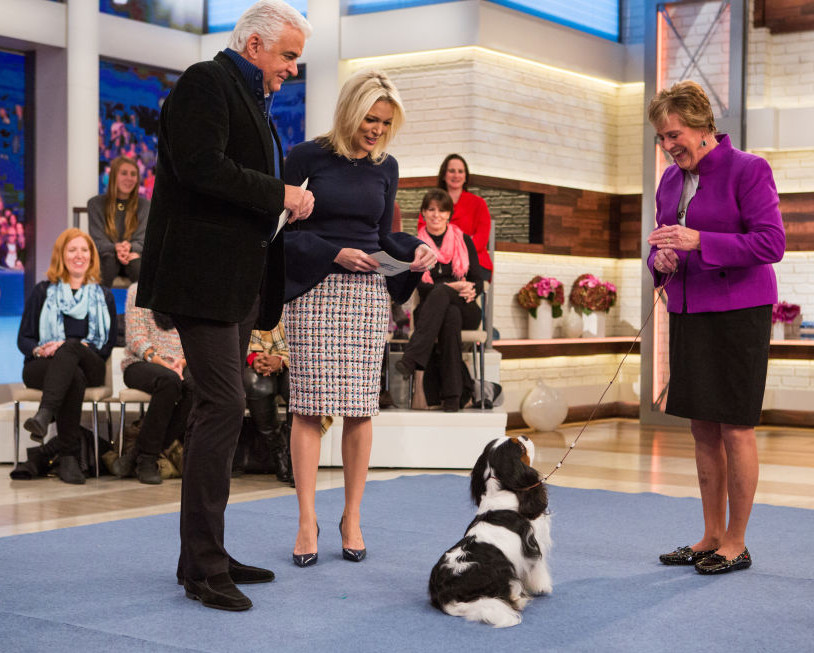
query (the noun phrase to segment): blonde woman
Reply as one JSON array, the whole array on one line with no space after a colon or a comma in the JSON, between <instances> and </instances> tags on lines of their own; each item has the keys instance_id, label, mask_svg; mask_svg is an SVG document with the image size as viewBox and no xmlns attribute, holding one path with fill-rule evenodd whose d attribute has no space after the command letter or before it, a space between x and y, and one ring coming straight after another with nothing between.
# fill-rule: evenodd
<instances>
[{"instance_id":1,"label":"blonde woman","mask_svg":"<svg viewBox=\"0 0 814 653\"><path fill-rule=\"evenodd\" d=\"M340 415L344 418L342 444L345 487L345 507L339 523L343 558L357 563L367 555L360 524L360 512L372 442L372 416L378 413L380 373L390 302L388 290L397 301L405 302L423 272L435 265L435 255L427 245L407 234L390 234L398 179L398 164L385 150L405 118L401 99L391 80L383 72L367 71L355 74L343 86L336 107L332 129L323 136L295 147L286 160L285 183L299 186L305 179L316 200L312 217L285 234L287 263L285 327L289 340L292 426L291 455L300 511L299 528L293 553L293 562L302 568L316 564L318 527L315 506L315 487L320 448L320 427L322 415ZM387 280L375 271L380 264L370 255L383 249L398 260L410 261L410 270Z\"/></svg>"},{"instance_id":2,"label":"blonde woman","mask_svg":"<svg viewBox=\"0 0 814 653\"><path fill-rule=\"evenodd\" d=\"M138 281L145 232L150 202L138 196L140 179L137 165L132 159L122 156L112 160L108 187L106 193L92 198L88 201L88 225L90 234L99 252L102 285L110 287L117 275L127 276L132 282Z\"/></svg>"}]
</instances>

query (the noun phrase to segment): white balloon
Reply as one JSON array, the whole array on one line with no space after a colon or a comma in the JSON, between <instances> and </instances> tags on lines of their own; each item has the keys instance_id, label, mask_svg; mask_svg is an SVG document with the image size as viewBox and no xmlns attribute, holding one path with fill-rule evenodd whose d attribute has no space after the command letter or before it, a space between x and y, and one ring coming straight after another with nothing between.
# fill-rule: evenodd
<instances>
[{"instance_id":1,"label":"white balloon","mask_svg":"<svg viewBox=\"0 0 814 653\"><path fill-rule=\"evenodd\" d=\"M527 395L522 404L521 411L522 417L526 424L539 431L551 431L557 428L566 418L568 406L561 393L557 390L545 384L542 380L538 380L536 386Z\"/></svg>"}]
</instances>

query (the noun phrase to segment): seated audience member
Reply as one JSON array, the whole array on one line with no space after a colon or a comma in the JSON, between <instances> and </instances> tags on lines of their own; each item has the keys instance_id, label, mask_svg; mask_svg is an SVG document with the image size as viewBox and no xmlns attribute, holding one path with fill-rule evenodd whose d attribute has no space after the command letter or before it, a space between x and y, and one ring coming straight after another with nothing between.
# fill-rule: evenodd
<instances>
[{"instance_id":1,"label":"seated audience member","mask_svg":"<svg viewBox=\"0 0 814 653\"><path fill-rule=\"evenodd\" d=\"M78 229L72 228L63 232L56 240L47 274L48 280L37 284L26 301L18 335L18 347L25 357L22 376L25 386L42 390L42 399L36 414L25 421L24 427L35 441L42 442L47 433L50 422L56 418L57 437L50 449L59 454L59 478L67 483L81 484L86 482L78 461L81 445L81 419L83 398L86 387L103 385L105 378L105 363L114 345L116 332L116 307L111 291L99 285L99 255L90 236Z\"/></svg>"},{"instance_id":2,"label":"seated audience member","mask_svg":"<svg viewBox=\"0 0 814 653\"><path fill-rule=\"evenodd\" d=\"M407 378L418 368L425 369L429 363L435 346L442 372L440 394L444 411L456 412L460 407L463 384L461 365L462 348L461 329L474 329L480 325L481 310L475 300L483 289L476 249L471 238L450 222L453 206L449 193L440 189L431 189L424 196L420 210L426 221L426 226L419 227L418 236L433 249L437 257L437 264L433 269L425 272L418 287L419 303L415 310L414 331L401 359L396 364L396 368Z\"/></svg>"},{"instance_id":3,"label":"seated audience member","mask_svg":"<svg viewBox=\"0 0 814 653\"><path fill-rule=\"evenodd\" d=\"M22 270L24 266L24 255L19 243L16 227L11 227L6 233L2 243L0 243L0 266L10 269L17 270Z\"/></svg>"},{"instance_id":4,"label":"seated audience member","mask_svg":"<svg viewBox=\"0 0 814 653\"><path fill-rule=\"evenodd\" d=\"M176 440L183 443L187 419L192 405L193 381L187 368L179 336L170 317L135 305L137 283L128 288L126 306L126 353L122 362L123 378L127 387L150 393L151 399L134 446L113 463L113 472L120 477L136 476L141 483L159 485L162 481L158 465L158 456Z\"/></svg>"},{"instance_id":5,"label":"seated audience member","mask_svg":"<svg viewBox=\"0 0 814 653\"><path fill-rule=\"evenodd\" d=\"M467 190L469 181L469 167L460 154L450 154L445 158L440 167L436 186L446 191L451 197L453 204L451 223L471 237L475 245L484 280L491 280L493 265L488 251L491 226L491 217L485 200ZM418 228L424 227L425 221L423 214L419 215Z\"/></svg>"},{"instance_id":6,"label":"seated audience member","mask_svg":"<svg viewBox=\"0 0 814 653\"><path fill-rule=\"evenodd\" d=\"M124 157L118 157L112 161L108 186L105 194L96 196L87 201L89 231L99 251L101 271L101 284L110 287L117 275L127 276L132 282L138 281L145 232L150 203L147 199L139 197L139 172L134 160Z\"/></svg>"},{"instance_id":7,"label":"seated audience member","mask_svg":"<svg viewBox=\"0 0 814 653\"><path fill-rule=\"evenodd\" d=\"M271 452L278 480L285 483L291 483L293 479L290 454L290 423L278 424L277 407L277 397L282 396L287 406L289 399L289 352L282 321L272 331L252 330L244 377L247 407L256 430L267 442Z\"/></svg>"}]
</instances>

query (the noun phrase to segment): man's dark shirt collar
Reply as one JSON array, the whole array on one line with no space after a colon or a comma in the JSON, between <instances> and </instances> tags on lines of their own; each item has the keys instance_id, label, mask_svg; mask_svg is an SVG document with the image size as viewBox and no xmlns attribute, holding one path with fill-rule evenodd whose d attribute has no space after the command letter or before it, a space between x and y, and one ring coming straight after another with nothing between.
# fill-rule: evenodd
<instances>
[{"instance_id":1,"label":"man's dark shirt collar","mask_svg":"<svg viewBox=\"0 0 814 653\"><path fill-rule=\"evenodd\" d=\"M235 63L262 112L267 115L270 102L266 101L263 83L263 72L257 67L238 53L228 47L222 51Z\"/></svg>"}]
</instances>

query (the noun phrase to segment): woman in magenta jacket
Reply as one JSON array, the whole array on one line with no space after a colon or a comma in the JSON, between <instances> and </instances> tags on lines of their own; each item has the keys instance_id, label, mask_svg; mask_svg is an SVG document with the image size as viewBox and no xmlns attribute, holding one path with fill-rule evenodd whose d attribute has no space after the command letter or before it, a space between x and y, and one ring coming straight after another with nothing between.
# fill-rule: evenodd
<instances>
[{"instance_id":1,"label":"woman in magenta jacket","mask_svg":"<svg viewBox=\"0 0 814 653\"><path fill-rule=\"evenodd\" d=\"M750 567L752 558L745 546L745 533L757 483L759 469L754 427L759 422L767 371L772 305L777 302L777 286L772 264L781 260L785 249L785 235L771 170L765 159L734 149L727 135L716 133L712 108L701 86L686 80L656 94L647 112L661 146L675 161L664 173L656 195L657 229L650 234L648 265L657 287L663 285L668 295L670 353L670 380L666 413L691 419L704 520L704 532L699 542L660 556L662 564L693 565L700 574L716 574ZM727 498L730 515L726 524Z\"/></svg>"}]
</instances>

